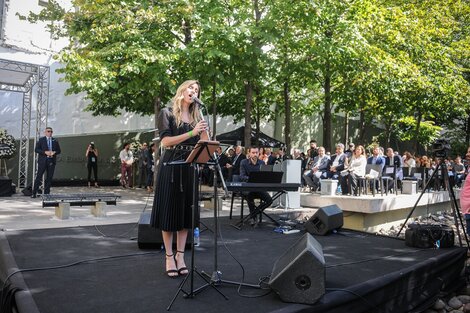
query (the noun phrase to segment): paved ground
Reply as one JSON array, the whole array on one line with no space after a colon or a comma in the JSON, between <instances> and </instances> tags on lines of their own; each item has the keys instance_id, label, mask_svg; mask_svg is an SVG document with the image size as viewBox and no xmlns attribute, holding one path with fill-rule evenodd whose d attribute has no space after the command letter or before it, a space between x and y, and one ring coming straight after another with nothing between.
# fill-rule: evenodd
<instances>
[{"instance_id":1,"label":"paved ground","mask_svg":"<svg viewBox=\"0 0 470 313\"><path fill-rule=\"evenodd\" d=\"M112 205L107 206L107 217L98 218L91 215L91 206L77 207L71 207L70 213L71 217L67 220L61 220L55 217L55 209L50 207L42 208L42 199L39 197L35 199L24 196L21 192L13 195L12 197L0 197L0 228L4 230L31 229L65 227L99 225L138 222L140 214L145 210L151 211L153 200L153 193L149 193L143 189L124 189L120 187L103 187L99 188L75 187L52 187L51 193L56 194L97 193L114 193L121 196L116 206ZM230 208L230 201L226 200L221 211L220 215L228 215ZM213 216L213 209L201 208L201 215L204 217ZM214 189L207 189L208 192ZM239 206L235 205L238 211Z\"/></svg>"},{"instance_id":2,"label":"paved ground","mask_svg":"<svg viewBox=\"0 0 470 313\"><path fill-rule=\"evenodd\" d=\"M140 215L144 210L150 211L153 203L153 193L149 193L143 189L124 189L120 187L103 187L99 188L75 187L53 187L50 193L57 194L96 193L114 193L121 196L116 206L112 205L107 206L108 211L106 217L99 218L92 215L90 206L78 207L71 207L70 212L71 218L66 220L61 220L55 217L55 209L50 207L42 208L42 201L40 197L34 199L25 196L20 192L10 197L0 197L0 229L7 230L51 228L81 226L87 226L138 222ZM224 200L220 216L228 216L230 211L230 198ZM201 217L212 217L214 214L212 208L207 208L208 202L204 202L206 207L201 207ZM240 202L238 198L234 204L234 211L233 213L236 218L240 215ZM213 193L213 188L203 186L202 192L206 193ZM282 213L283 209L275 209L273 210ZM245 203L245 215L248 210ZM222 195L221 191L218 195Z\"/></svg>"}]
</instances>

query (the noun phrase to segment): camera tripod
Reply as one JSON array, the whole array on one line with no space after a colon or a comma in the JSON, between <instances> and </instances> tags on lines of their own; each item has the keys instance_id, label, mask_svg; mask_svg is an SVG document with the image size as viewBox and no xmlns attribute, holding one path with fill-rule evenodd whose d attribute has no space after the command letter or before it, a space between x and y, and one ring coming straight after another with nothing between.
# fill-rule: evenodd
<instances>
[{"instance_id":1,"label":"camera tripod","mask_svg":"<svg viewBox=\"0 0 470 313\"><path fill-rule=\"evenodd\" d=\"M454 223L457 231L459 242L460 247L463 247L462 239L461 237L459 224L462 228L466 244L468 249L470 249L470 245L464 226L461 214L460 213L457 200L456 199L454 191L450 183L449 178L447 166L443 160L440 157L438 160L438 165L425 185L422 190L417 200L400 229L396 236L398 237L416 208L420 200L424 194L435 177L437 178L439 170L443 178L444 186L448 192L454 219Z\"/></svg>"}]
</instances>

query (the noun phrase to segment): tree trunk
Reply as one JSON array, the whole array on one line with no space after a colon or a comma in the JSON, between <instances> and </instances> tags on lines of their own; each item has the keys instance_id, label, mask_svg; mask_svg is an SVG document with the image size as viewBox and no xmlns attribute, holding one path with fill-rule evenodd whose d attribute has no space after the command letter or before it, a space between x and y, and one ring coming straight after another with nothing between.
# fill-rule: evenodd
<instances>
[{"instance_id":1,"label":"tree trunk","mask_svg":"<svg viewBox=\"0 0 470 313\"><path fill-rule=\"evenodd\" d=\"M291 135L290 137L291 131L291 103L289 87L288 81L284 82L284 86L283 90L284 96L285 118L285 127L284 138L286 146L286 150L289 154L291 150Z\"/></svg>"},{"instance_id":2,"label":"tree trunk","mask_svg":"<svg viewBox=\"0 0 470 313\"><path fill-rule=\"evenodd\" d=\"M259 142L260 134L260 112L259 107L257 107L256 113L255 128L255 146L260 147L260 140ZM257 100L256 105L258 106L259 103ZM256 99L258 100L258 98Z\"/></svg>"},{"instance_id":3,"label":"tree trunk","mask_svg":"<svg viewBox=\"0 0 470 313\"><path fill-rule=\"evenodd\" d=\"M189 44L192 40L191 31L191 25L189 20L185 19L183 21L182 28L183 26L184 40L185 44Z\"/></svg>"},{"instance_id":4,"label":"tree trunk","mask_svg":"<svg viewBox=\"0 0 470 313\"><path fill-rule=\"evenodd\" d=\"M253 103L253 82L249 81L245 83L246 98L245 107L245 122L244 137L245 147L247 148L251 146L251 111Z\"/></svg>"},{"instance_id":5,"label":"tree trunk","mask_svg":"<svg viewBox=\"0 0 470 313\"><path fill-rule=\"evenodd\" d=\"M349 114L350 112L348 111L346 112L345 113L344 130L344 139L343 141L345 146L347 146L349 142Z\"/></svg>"},{"instance_id":6,"label":"tree trunk","mask_svg":"<svg viewBox=\"0 0 470 313\"><path fill-rule=\"evenodd\" d=\"M326 151L331 151L332 145L332 128L331 105L331 76L329 68L329 64L327 61L326 65L324 81L324 88L325 96L324 100L323 123L324 123L323 128L324 128L323 135L323 144Z\"/></svg>"},{"instance_id":7,"label":"tree trunk","mask_svg":"<svg viewBox=\"0 0 470 313\"><path fill-rule=\"evenodd\" d=\"M417 115L417 119L416 124L415 133L413 137L413 148L416 154L419 150L418 151L419 146L419 142L418 138L420 130L420 126L422 119L422 115L420 111L421 110L418 110Z\"/></svg>"},{"instance_id":8,"label":"tree trunk","mask_svg":"<svg viewBox=\"0 0 470 313\"><path fill-rule=\"evenodd\" d=\"M359 144L365 145L365 127L366 123L365 118L365 113L363 108L361 108L360 111L360 122L359 128L360 126L359 140Z\"/></svg>"}]
</instances>

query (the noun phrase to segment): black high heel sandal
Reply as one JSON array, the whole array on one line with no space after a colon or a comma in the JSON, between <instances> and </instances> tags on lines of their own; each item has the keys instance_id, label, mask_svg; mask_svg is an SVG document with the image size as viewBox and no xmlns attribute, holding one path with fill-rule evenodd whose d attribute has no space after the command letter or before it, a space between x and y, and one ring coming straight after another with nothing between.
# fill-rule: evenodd
<instances>
[{"instance_id":1,"label":"black high heel sandal","mask_svg":"<svg viewBox=\"0 0 470 313\"><path fill-rule=\"evenodd\" d=\"M166 270L166 275L170 278L177 278L179 275L179 271L176 269L169 269L171 270ZM176 265L176 260L174 254L168 255L169 254L165 254L166 256L166 258L172 258L175 263L175 267Z\"/></svg>"},{"instance_id":2,"label":"black high heel sandal","mask_svg":"<svg viewBox=\"0 0 470 313\"><path fill-rule=\"evenodd\" d=\"M179 275L183 276L189 274L189 271L187 267L185 265L184 267L178 268L178 271L177 269L178 275ZM184 258L184 251L178 251L178 249L176 254L182 254L183 256L183 260ZM176 266L178 267L178 263L176 259L176 255L175 258Z\"/></svg>"}]
</instances>

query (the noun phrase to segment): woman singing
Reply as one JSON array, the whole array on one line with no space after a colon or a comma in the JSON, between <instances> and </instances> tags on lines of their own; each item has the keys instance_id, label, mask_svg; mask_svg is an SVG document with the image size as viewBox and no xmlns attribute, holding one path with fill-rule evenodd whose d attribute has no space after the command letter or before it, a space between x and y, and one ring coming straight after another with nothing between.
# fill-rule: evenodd
<instances>
[{"instance_id":1,"label":"woman singing","mask_svg":"<svg viewBox=\"0 0 470 313\"><path fill-rule=\"evenodd\" d=\"M208 139L206 130L207 124L200 116L197 106L192 100L193 95L199 97L200 93L200 87L198 82L194 80L188 80L181 84L172 100L172 108L164 108L158 116L158 127L162 148L165 149L160 159L151 220L151 226L161 229L166 253L166 274L172 278L189 273L184 260L184 250L188 233L188 229L192 229L193 180L193 173L189 165L164 165L172 156L172 147L181 144L195 144L200 139ZM174 255L172 250L173 240L173 232L176 232L176 252Z\"/></svg>"}]
</instances>

